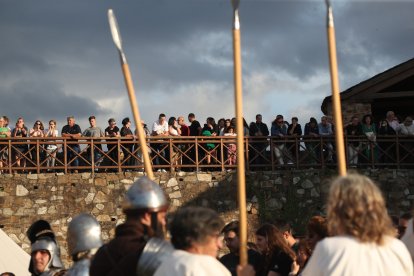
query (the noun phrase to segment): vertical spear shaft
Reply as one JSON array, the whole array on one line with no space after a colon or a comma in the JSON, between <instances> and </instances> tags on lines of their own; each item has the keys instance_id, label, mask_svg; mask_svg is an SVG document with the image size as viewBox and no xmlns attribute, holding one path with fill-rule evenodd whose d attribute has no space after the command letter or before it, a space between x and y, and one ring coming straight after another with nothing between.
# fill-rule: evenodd
<instances>
[{"instance_id":1,"label":"vertical spear shaft","mask_svg":"<svg viewBox=\"0 0 414 276\"><path fill-rule=\"evenodd\" d=\"M132 111L137 131L138 131L138 137L141 148L144 164L145 170L147 175L150 179L154 179L151 163L147 146L143 127L141 123L141 119L137 101L135 94L135 91L130 72L129 66L127 62L126 57L122 48L122 42L117 22L114 14L111 8L108 12L108 17L111 31L114 42L118 50L120 57L121 64L125 82L128 93Z\"/></svg>"},{"instance_id":2,"label":"vertical spear shaft","mask_svg":"<svg viewBox=\"0 0 414 276\"><path fill-rule=\"evenodd\" d=\"M341 103L339 89L337 58L336 48L335 33L333 17L332 8L329 0L326 0L327 10L327 31L328 43L330 66L331 83L332 93L333 112L334 116L335 126L335 135L337 152L338 164L338 171L340 176L346 175L346 164L345 151L342 116Z\"/></svg>"},{"instance_id":3,"label":"vertical spear shaft","mask_svg":"<svg viewBox=\"0 0 414 276\"><path fill-rule=\"evenodd\" d=\"M234 84L236 120L237 146L237 170L238 192L239 216L239 221L240 259L240 265L244 266L248 264L247 253L247 225L246 202L245 175L244 142L243 144L244 137L243 124L243 110L242 87L242 72L240 38L240 26L238 10L239 0L232 0L234 14L233 29L233 47L234 69Z\"/></svg>"}]
</instances>

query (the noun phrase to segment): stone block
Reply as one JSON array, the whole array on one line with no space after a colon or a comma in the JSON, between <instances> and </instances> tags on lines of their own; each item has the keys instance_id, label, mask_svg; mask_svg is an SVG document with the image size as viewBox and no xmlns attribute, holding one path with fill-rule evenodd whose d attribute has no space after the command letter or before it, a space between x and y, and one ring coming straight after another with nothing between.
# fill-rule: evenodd
<instances>
[{"instance_id":1,"label":"stone block","mask_svg":"<svg viewBox=\"0 0 414 276\"><path fill-rule=\"evenodd\" d=\"M68 183L68 179L67 175L59 175L57 178L57 184L64 184Z\"/></svg>"},{"instance_id":2,"label":"stone block","mask_svg":"<svg viewBox=\"0 0 414 276\"><path fill-rule=\"evenodd\" d=\"M56 214L57 212L57 211L55 206L50 206L47 212L49 214Z\"/></svg>"},{"instance_id":3,"label":"stone block","mask_svg":"<svg viewBox=\"0 0 414 276\"><path fill-rule=\"evenodd\" d=\"M37 210L37 214L39 215L43 215L47 213L47 209L49 208L46 207L41 207Z\"/></svg>"},{"instance_id":4,"label":"stone block","mask_svg":"<svg viewBox=\"0 0 414 276\"><path fill-rule=\"evenodd\" d=\"M134 181L130 179L122 179L120 182L120 183L125 184L129 184L130 185L134 183Z\"/></svg>"},{"instance_id":5,"label":"stone block","mask_svg":"<svg viewBox=\"0 0 414 276\"><path fill-rule=\"evenodd\" d=\"M177 173L177 177L178 176L182 177L186 175L186 173L187 172L181 171Z\"/></svg>"},{"instance_id":6,"label":"stone block","mask_svg":"<svg viewBox=\"0 0 414 276\"><path fill-rule=\"evenodd\" d=\"M46 174L38 174L38 179L40 180L44 180L50 178L50 176Z\"/></svg>"},{"instance_id":7,"label":"stone block","mask_svg":"<svg viewBox=\"0 0 414 276\"><path fill-rule=\"evenodd\" d=\"M37 180L38 179L38 175L36 174L28 174L27 177L27 179L32 180Z\"/></svg>"},{"instance_id":8,"label":"stone block","mask_svg":"<svg viewBox=\"0 0 414 276\"><path fill-rule=\"evenodd\" d=\"M63 196L60 196L52 195L50 198L51 201L56 201L63 200Z\"/></svg>"},{"instance_id":9,"label":"stone block","mask_svg":"<svg viewBox=\"0 0 414 276\"><path fill-rule=\"evenodd\" d=\"M198 178L197 179L197 175L188 175L184 177L184 182L188 183L189 182L197 182Z\"/></svg>"},{"instance_id":10,"label":"stone block","mask_svg":"<svg viewBox=\"0 0 414 276\"><path fill-rule=\"evenodd\" d=\"M107 183L106 179L102 178L95 178L95 182L94 180L96 186L106 186L107 184Z\"/></svg>"},{"instance_id":11,"label":"stone block","mask_svg":"<svg viewBox=\"0 0 414 276\"><path fill-rule=\"evenodd\" d=\"M19 238L14 234L9 234L11 235L7 235L16 243L19 244L21 242Z\"/></svg>"},{"instance_id":12,"label":"stone block","mask_svg":"<svg viewBox=\"0 0 414 276\"><path fill-rule=\"evenodd\" d=\"M106 207L102 204L96 204L96 208L99 210L102 210Z\"/></svg>"},{"instance_id":13,"label":"stone block","mask_svg":"<svg viewBox=\"0 0 414 276\"><path fill-rule=\"evenodd\" d=\"M89 179L91 177L91 173L87 172L85 172L81 174L81 178L84 179Z\"/></svg>"},{"instance_id":14,"label":"stone block","mask_svg":"<svg viewBox=\"0 0 414 276\"><path fill-rule=\"evenodd\" d=\"M211 182L212 180L212 175L209 173L197 173L197 180L201 182Z\"/></svg>"},{"instance_id":15,"label":"stone block","mask_svg":"<svg viewBox=\"0 0 414 276\"><path fill-rule=\"evenodd\" d=\"M167 187L174 187L178 185L178 183L176 179L177 178L170 178L167 183Z\"/></svg>"},{"instance_id":16,"label":"stone block","mask_svg":"<svg viewBox=\"0 0 414 276\"><path fill-rule=\"evenodd\" d=\"M47 201L43 199L39 199L35 200L35 203L38 204L43 204L47 203Z\"/></svg>"},{"instance_id":17,"label":"stone block","mask_svg":"<svg viewBox=\"0 0 414 276\"><path fill-rule=\"evenodd\" d=\"M16 185L16 196L26 196L30 193L29 192L23 185Z\"/></svg>"},{"instance_id":18,"label":"stone block","mask_svg":"<svg viewBox=\"0 0 414 276\"><path fill-rule=\"evenodd\" d=\"M314 188L312 188L311 191L311 197L319 197L320 195L316 189Z\"/></svg>"},{"instance_id":19,"label":"stone block","mask_svg":"<svg viewBox=\"0 0 414 276\"><path fill-rule=\"evenodd\" d=\"M175 191L177 192L170 193L169 196L170 199L177 199L182 198L182 195L180 191Z\"/></svg>"},{"instance_id":20,"label":"stone block","mask_svg":"<svg viewBox=\"0 0 414 276\"><path fill-rule=\"evenodd\" d=\"M101 222L110 222L111 220L110 216L108 215L98 215L96 219Z\"/></svg>"},{"instance_id":21,"label":"stone block","mask_svg":"<svg viewBox=\"0 0 414 276\"><path fill-rule=\"evenodd\" d=\"M299 182L301 178L299 177L293 177L292 181L294 182L292 183L296 185L298 182L299 184Z\"/></svg>"},{"instance_id":22,"label":"stone block","mask_svg":"<svg viewBox=\"0 0 414 276\"><path fill-rule=\"evenodd\" d=\"M86 204L90 204L92 202L95 195L95 193L88 193L85 199L84 199Z\"/></svg>"},{"instance_id":23,"label":"stone block","mask_svg":"<svg viewBox=\"0 0 414 276\"><path fill-rule=\"evenodd\" d=\"M176 199L172 199L172 203L171 201L172 206L178 207L182 205L181 204L180 200Z\"/></svg>"},{"instance_id":24,"label":"stone block","mask_svg":"<svg viewBox=\"0 0 414 276\"><path fill-rule=\"evenodd\" d=\"M276 177L273 181L273 183L277 185L281 185L282 183L282 178L280 177Z\"/></svg>"},{"instance_id":25,"label":"stone block","mask_svg":"<svg viewBox=\"0 0 414 276\"><path fill-rule=\"evenodd\" d=\"M313 181L308 180L310 179L305 179L301 184L302 188L307 189L313 188L314 186L312 182Z\"/></svg>"},{"instance_id":26,"label":"stone block","mask_svg":"<svg viewBox=\"0 0 414 276\"><path fill-rule=\"evenodd\" d=\"M297 189L297 194L302 195L306 194L305 193L305 189Z\"/></svg>"},{"instance_id":27,"label":"stone block","mask_svg":"<svg viewBox=\"0 0 414 276\"><path fill-rule=\"evenodd\" d=\"M95 197L93 201L95 203L104 203L108 201L108 196L101 191L98 191L98 192Z\"/></svg>"}]
</instances>

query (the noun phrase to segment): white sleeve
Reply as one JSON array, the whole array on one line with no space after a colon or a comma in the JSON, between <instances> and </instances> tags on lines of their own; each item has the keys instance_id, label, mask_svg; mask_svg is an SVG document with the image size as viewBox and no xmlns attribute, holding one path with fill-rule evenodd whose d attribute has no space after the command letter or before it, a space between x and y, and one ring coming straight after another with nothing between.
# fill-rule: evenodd
<instances>
[{"instance_id":1,"label":"white sleeve","mask_svg":"<svg viewBox=\"0 0 414 276\"><path fill-rule=\"evenodd\" d=\"M164 128L163 126L164 130L163 129L164 133L166 130L168 132L169 131L169 127L167 123L168 122L164 122Z\"/></svg>"},{"instance_id":2,"label":"white sleeve","mask_svg":"<svg viewBox=\"0 0 414 276\"><path fill-rule=\"evenodd\" d=\"M322 259L323 257L323 249L321 248L321 244L319 241L316 246L314 251L311 256L306 265L305 268L301 274L301 276L320 276L324 275L321 269L322 267L323 269L321 257Z\"/></svg>"},{"instance_id":3,"label":"white sleeve","mask_svg":"<svg viewBox=\"0 0 414 276\"><path fill-rule=\"evenodd\" d=\"M408 222L408 226L405 232L405 233L401 239L402 242L404 243L408 250L414 262L414 242L413 223L413 219L410 219Z\"/></svg>"},{"instance_id":4,"label":"white sleeve","mask_svg":"<svg viewBox=\"0 0 414 276\"><path fill-rule=\"evenodd\" d=\"M152 132L157 132L157 128L158 130L156 122L154 122L152 128Z\"/></svg>"}]
</instances>

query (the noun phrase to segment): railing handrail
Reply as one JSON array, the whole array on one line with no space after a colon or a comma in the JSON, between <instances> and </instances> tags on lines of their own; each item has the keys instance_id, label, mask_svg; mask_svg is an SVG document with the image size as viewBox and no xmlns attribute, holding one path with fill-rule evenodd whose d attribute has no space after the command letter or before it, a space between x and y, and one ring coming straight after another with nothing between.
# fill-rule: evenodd
<instances>
[{"instance_id":1,"label":"railing handrail","mask_svg":"<svg viewBox=\"0 0 414 276\"><path fill-rule=\"evenodd\" d=\"M0 169L7 172L34 171L38 172L49 169L53 169L66 172L76 169L88 170L93 172L97 169L121 171L127 169L143 169L139 140L123 137L81 137L74 139L67 137L7 137L0 140ZM330 159L336 154L335 150L334 135L322 135L316 136L303 135L282 137L266 136L244 136L244 156L247 169L277 170L278 168L335 167L336 163ZM223 170L236 168L233 158L237 158L233 152L236 136L151 136L146 138L146 143L152 153L151 158L155 169L168 169L172 171L179 169L201 169L206 168ZM371 141L364 135L353 136L344 135L345 143L351 152L347 154L349 166L357 165L374 167L393 166L399 167L404 166L414 167L414 136L396 135L377 135L375 141ZM55 159L57 166L46 166L46 159ZM56 145L57 149L53 152L48 152L48 145ZM26 163L26 166L20 166L21 161ZM357 158L349 154L357 154ZM78 150L75 145L81 145ZM76 165L79 160L80 164Z\"/></svg>"}]
</instances>

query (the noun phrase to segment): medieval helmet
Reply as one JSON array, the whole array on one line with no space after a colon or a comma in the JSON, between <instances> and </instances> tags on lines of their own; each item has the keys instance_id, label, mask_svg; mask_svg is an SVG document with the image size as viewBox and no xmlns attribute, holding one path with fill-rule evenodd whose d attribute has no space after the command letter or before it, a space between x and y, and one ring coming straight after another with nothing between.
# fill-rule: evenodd
<instances>
[{"instance_id":1,"label":"medieval helmet","mask_svg":"<svg viewBox=\"0 0 414 276\"><path fill-rule=\"evenodd\" d=\"M145 176L143 176L133 183L133 184L128 190L125 197L123 205L123 212L155 212L166 211L169 205L169 204L162 189L156 183Z\"/></svg>"},{"instance_id":2,"label":"medieval helmet","mask_svg":"<svg viewBox=\"0 0 414 276\"><path fill-rule=\"evenodd\" d=\"M103 243L101 237L101 229L100 225L96 219L92 216L86 213L82 213L72 219L68 226L67 235L68 250L70 255L74 255L78 253L87 251L99 248Z\"/></svg>"},{"instance_id":3,"label":"medieval helmet","mask_svg":"<svg viewBox=\"0 0 414 276\"><path fill-rule=\"evenodd\" d=\"M54 233L50 225L47 221L43 220L38 220L30 226L27 232L28 237L31 242L31 254L37 251L42 250L47 250L50 256L50 259L46 267L46 270L49 270L53 268L63 268L64 266L60 258L60 250L56 242ZM29 271L33 273L34 271L33 264L31 260L29 267Z\"/></svg>"}]
</instances>

